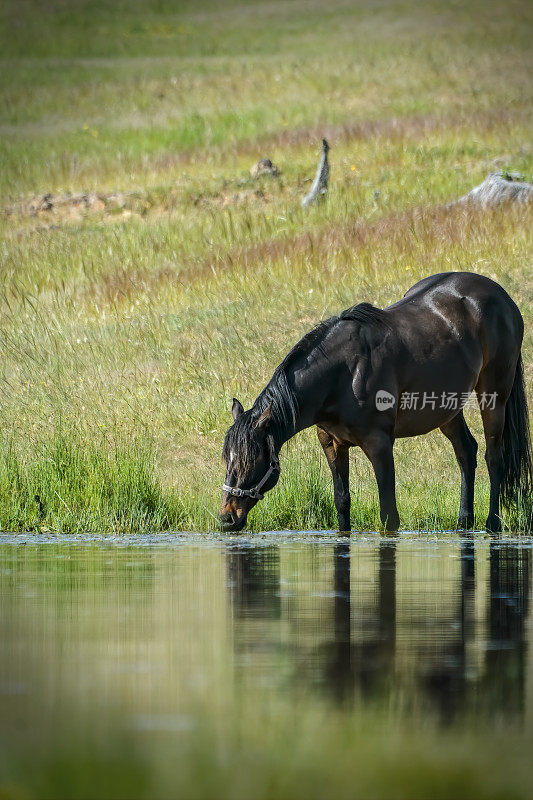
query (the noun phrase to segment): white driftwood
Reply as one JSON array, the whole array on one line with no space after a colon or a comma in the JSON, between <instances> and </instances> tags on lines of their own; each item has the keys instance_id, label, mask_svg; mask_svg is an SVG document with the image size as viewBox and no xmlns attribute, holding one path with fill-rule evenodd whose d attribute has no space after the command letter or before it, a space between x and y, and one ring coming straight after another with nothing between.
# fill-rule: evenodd
<instances>
[{"instance_id":1,"label":"white driftwood","mask_svg":"<svg viewBox=\"0 0 533 800\"><path fill-rule=\"evenodd\" d=\"M476 204L485 207L497 205L509 201L521 203L527 203L533 201L533 184L518 179L513 175L506 173L490 173L484 181L454 203L457 204Z\"/></svg>"},{"instance_id":2,"label":"white driftwood","mask_svg":"<svg viewBox=\"0 0 533 800\"><path fill-rule=\"evenodd\" d=\"M328 159L328 152L330 147L326 139L322 139L322 152L315 178L310 191L302 200L302 206L306 208L320 197L324 196L327 191L330 171Z\"/></svg>"}]
</instances>

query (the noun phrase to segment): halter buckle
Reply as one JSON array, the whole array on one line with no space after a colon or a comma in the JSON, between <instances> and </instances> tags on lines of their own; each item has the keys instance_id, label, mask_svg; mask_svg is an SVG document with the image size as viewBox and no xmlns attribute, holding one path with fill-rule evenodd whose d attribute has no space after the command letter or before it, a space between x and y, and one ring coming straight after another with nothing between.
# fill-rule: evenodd
<instances>
[{"instance_id":1,"label":"halter buckle","mask_svg":"<svg viewBox=\"0 0 533 800\"><path fill-rule=\"evenodd\" d=\"M249 497L253 499L260 500L265 496L260 491L273 472L280 472L279 462L277 459L271 461L269 468L261 481L254 487L250 489L243 489L236 487L232 487L226 484L223 484L223 491L227 492L227 493L237 497Z\"/></svg>"}]
</instances>

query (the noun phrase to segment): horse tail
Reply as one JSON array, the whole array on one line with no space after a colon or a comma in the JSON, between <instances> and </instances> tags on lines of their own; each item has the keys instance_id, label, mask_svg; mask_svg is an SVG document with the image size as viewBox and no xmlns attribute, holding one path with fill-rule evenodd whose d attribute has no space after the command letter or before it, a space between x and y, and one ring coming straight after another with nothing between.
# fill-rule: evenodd
<instances>
[{"instance_id":1,"label":"horse tail","mask_svg":"<svg viewBox=\"0 0 533 800\"><path fill-rule=\"evenodd\" d=\"M523 510L527 516L527 528L531 528L531 513L533 496L533 458L529 426L528 406L525 389L522 356L520 355L517 363L514 381L510 395L507 401L503 437L504 473L501 488L501 497L502 505L508 509L512 507Z\"/></svg>"}]
</instances>

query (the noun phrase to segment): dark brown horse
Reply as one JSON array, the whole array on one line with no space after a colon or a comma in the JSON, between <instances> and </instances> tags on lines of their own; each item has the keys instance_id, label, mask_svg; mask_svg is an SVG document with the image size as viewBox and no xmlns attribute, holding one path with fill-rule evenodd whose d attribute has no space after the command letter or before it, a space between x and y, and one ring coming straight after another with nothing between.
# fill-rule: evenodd
<instances>
[{"instance_id":1,"label":"dark brown horse","mask_svg":"<svg viewBox=\"0 0 533 800\"><path fill-rule=\"evenodd\" d=\"M461 473L461 498L457 528L472 528L477 443L466 425L462 409L473 389L478 397L486 443L486 459L490 480L490 506L486 526L488 531L500 531L500 500L505 507L531 497L533 482L531 447L521 353L524 323L516 304L499 284L483 276L463 272L434 275L419 282L398 302L381 311L365 302L325 321L301 339L282 362L250 410L245 411L238 399L233 402L234 423L226 435L223 451L227 469L220 516L223 529L233 531L244 529L250 509L277 483L280 471L278 457L282 445L298 432L314 424L331 470L340 531L350 531L349 447L360 446L372 464L378 486L381 522L387 530L396 531L399 525L395 494L394 440L424 434L438 427L452 443Z\"/></svg>"}]
</instances>

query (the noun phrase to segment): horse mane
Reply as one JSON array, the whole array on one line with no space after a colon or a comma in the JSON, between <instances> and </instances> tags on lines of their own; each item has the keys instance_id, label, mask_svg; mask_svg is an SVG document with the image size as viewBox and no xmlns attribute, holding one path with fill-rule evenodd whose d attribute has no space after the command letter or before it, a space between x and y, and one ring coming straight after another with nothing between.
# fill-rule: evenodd
<instances>
[{"instance_id":1,"label":"horse mane","mask_svg":"<svg viewBox=\"0 0 533 800\"><path fill-rule=\"evenodd\" d=\"M325 335L341 321L354 321L364 325L372 325L389 326L385 312L367 303L361 303L344 311L338 316L334 316L319 323L301 338L294 346L276 369L270 381L257 397L251 409L241 414L230 428L225 438L223 449L223 459L229 464L231 454L239 472L243 473L253 465L261 450L259 438L254 434L255 424L264 411L271 405L271 421L269 427L269 433L274 443L280 444L293 434L295 430L299 411L297 399L287 377L287 369L294 359L302 355L307 355L315 349L320 348Z\"/></svg>"},{"instance_id":2,"label":"horse mane","mask_svg":"<svg viewBox=\"0 0 533 800\"><path fill-rule=\"evenodd\" d=\"M343 311L338 318L341 320L352 320L364 325L375 325L390 328L390 322L385 311L374 306L367 302L363 302Z\"/></svg>"},{"instance_id":3,"label":"horse mane","mask_svg":"<svg viewBox=\"0 0 533 800\"><path fill-rule=\"evenodd\" d=\"M288 381L284 367L287 357L275 371L270 381L257 398L250 410L246 411L238 417L230 428L225 438L222 456L228 465L232 454L237 473L245 473L254 463L261 451L259 437L255 435L255 426L262 413L271 405L271 420L269 426L269 434L272 438L271 446L282 442L287 431L294 431L298 414L298 405L296 397Z\"/></svg>"}]
</instances>

